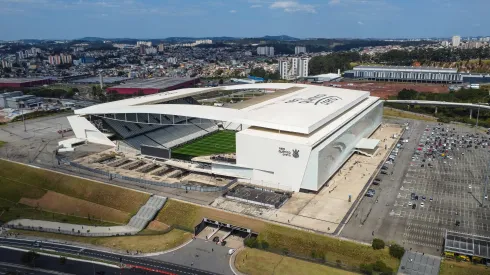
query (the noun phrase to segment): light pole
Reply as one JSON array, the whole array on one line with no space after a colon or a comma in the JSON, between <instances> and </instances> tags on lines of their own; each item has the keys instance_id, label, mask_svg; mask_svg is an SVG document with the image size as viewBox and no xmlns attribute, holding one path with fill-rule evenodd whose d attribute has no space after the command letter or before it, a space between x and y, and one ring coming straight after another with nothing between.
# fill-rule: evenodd
<instances>
[{"instance_id":1,"label":"light pole","mask_svg":"<svg viewBox=\"0 0 490 275\"><path fill-rule=\"evenodd\" d=\"M487 194L488 188L489 179L490 167L490 160L488 163L486 174L483 190L482 194L481 207L484 207L485 195Z\"/></svg>"}]
</instances>

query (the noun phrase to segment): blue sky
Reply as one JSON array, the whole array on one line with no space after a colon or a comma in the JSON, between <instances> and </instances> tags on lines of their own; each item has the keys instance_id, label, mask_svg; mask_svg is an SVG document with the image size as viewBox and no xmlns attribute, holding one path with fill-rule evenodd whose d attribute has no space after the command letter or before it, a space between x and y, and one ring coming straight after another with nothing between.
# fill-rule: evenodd
<instances>
[{"instance_id":1,"label":"blue sky","mask_svg":"<svg viewBox=\"0 0 490 275\"><path fill-rule=\"evenodd\" d=\"M253 37L284 34L302 38L316 37L335 38L344 38L447 37L458 34L464 36L490 35L490 0L294 0L290 1L242 0L0 0L0 40L9 40L25 38L50 39L71 39L89 36L113 38L119 37L142 38L161 38L173 36L188 36L195 37L218 36Z\"/></svg>"}]
</instances>

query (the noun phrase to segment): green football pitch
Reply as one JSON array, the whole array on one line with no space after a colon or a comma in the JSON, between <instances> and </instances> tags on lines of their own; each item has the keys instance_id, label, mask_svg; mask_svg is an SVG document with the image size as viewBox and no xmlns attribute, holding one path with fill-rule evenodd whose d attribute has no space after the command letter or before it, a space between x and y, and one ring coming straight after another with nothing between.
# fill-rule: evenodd
<instances>
[{"instance_id":1,"label":"green football pitch","mask_svg":"<svg viewBox=\"0 0 490 275\"><path fill-rule=\"evenodd\" d=\"M175 158L189 160L194 157L218 154L229 153L236 153L236 132L232 131L218 131L189 143L172 149L172 158Z\"/></svg>"}]
</instances>

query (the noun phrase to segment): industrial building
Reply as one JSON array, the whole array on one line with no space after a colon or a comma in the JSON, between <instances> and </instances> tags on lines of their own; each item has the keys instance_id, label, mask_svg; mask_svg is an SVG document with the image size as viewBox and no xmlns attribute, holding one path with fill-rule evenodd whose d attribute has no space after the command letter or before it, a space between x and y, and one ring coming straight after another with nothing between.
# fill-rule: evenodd
<instances>
[{"instance_id":1,"label":"industrial building","mask_svg":"<svg viewBox=\"0 0 490 275\"><path fill-rule=\"evenodd\" d=\"M379 98L370 96L368 92L292 83L264 83L201 88L188 88L106 103L75 110L75 115L67 117L77 138L118 148L125 144L140 150L143 155L164 158L172 158L172 149L205 137L219 131L234 131L236 152L224 156L220 155L192 158L192 163L200 163L199 169L215 175L238 178L243 181L254 185L290 191L319 191L351 155L356 152L374 155L380 140L368 139L382 122L383 103ZM236 108L232 105L220 107L201 105L192 97L201 96L207 93L249 91L253 89L268 90L267 96L252 98L248 106L244 100ZM223 146L217 143L216 147Z\"/></svg>"},{"instance_id":2,"label":"industrial building","mask_svg":"<svg viewBox=\"0 0 490 275\"><path fill-rule=\"evenodd\" d=\"M490 74L475 74L458 72L458 69L454 68L417 67L403 66L368 66L363 65L355 67L351 70L344 72L344 77L347 78L360 79L374 81L397 82L433 83L450 84L473 83L490 83Z\"/></svg>"},{"instance_id":3,"label":"industrial building","mask_svg":"<svg viewBox=\"0 0 490 275\"><path fill-rule=\"evenodd\" d=\"M32 95L25 95L20 91L11 92L0 94L0 108L14 108L12 109L26 108L39 107L43 103L43 99Z\"/></svg>"},{"instance_id":4,"label":"industrial building","mask_svg":"<svg viewBox=\"0 0 490 275\"><path fill-rule=\"evenodd\" d=\"M111 87L106 90L109 92L115 92L121 94L126 94L130 95L137 94L141 93L145 95L157 93L165 91L169 91L178 89L191 87L195 85L200 82L200 78L181 78L161 77L156 78L132 80L124 84L119 85Z\"/></svg>"},{"instance_id":5,"label":"industrial building","mask_svg":"<svg viewBox=\"0 0 490 275\"><path fill-rule=\"evenodd\" d=\"M9 88L17 88L32 87L37 86L48 85L54 82L52 79L46 78L0 78L0 88L8 87Z\"/></svg>"}]
</instances>

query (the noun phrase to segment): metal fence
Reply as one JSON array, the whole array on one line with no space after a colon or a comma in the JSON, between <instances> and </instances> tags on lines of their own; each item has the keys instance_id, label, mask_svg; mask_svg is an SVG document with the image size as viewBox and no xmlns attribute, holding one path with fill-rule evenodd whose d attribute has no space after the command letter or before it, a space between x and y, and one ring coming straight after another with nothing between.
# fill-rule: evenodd
<instances>
[{"instance_id":1,"label":"metal fence","mask_svg":"<svg viewBox=\"0 0 490 275\"><path fill-rule=\"evenodd\" d=\"M66 164L76 168L86 170L93 173L102 175L106 176L111 180L115 178L127 181L136 182L142 184L163 187L174 188L179 189L183 189L187 191L210 192L221 192L227 190L229 186L237 182L237 178L232 180L223 186L204 186L194 185L187 183L174 183L158 182L139 178L135 178L122 175L88 167L68 160L59 159L60 163Z\"/></svg>"}]
</instances>

